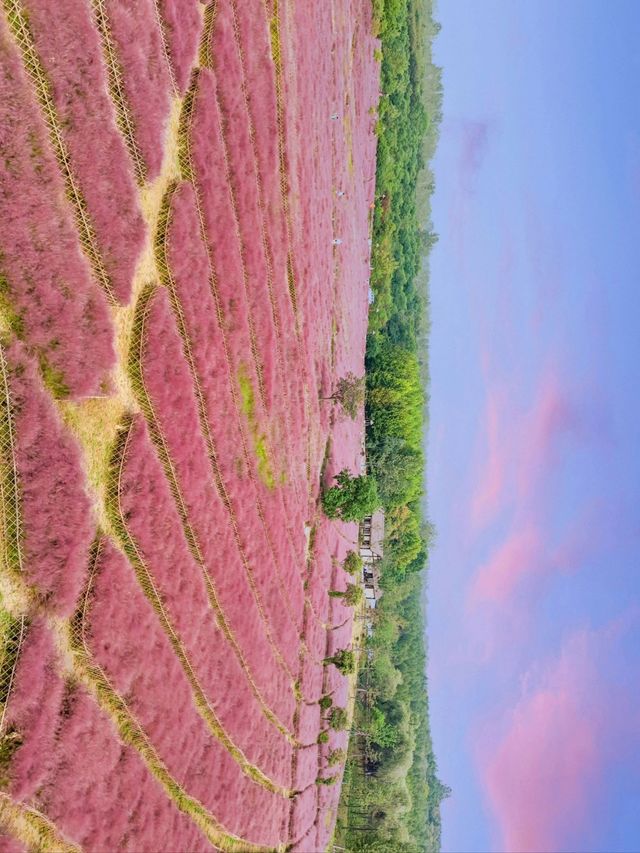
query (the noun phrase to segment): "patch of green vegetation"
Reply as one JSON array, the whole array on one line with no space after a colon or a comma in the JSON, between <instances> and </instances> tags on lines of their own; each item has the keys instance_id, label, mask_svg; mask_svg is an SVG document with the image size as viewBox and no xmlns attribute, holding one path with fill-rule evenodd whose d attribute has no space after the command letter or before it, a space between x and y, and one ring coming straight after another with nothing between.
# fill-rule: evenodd
<instances>
[{"instance_id":1,"label":"patch of green vegetation","mask_svg":"<svg viewBox=\"0 0 640 853\"><path fill-rule=\"evenodd\" d=\"M269 489L274 489L276 482L270 457L266 435L260 431L256 416L255 395L252 383L245 366L241 364L238 370L237 378L240 391L242 412L248 422L257 462L258 474L261 480ZM278 478L282 483L282 475ZM286 473L284 476L286 482Z\"/></svg>"},{"instance_id":2,"label":"patch of green vegetation","mask_svg":"<svg viewBox=\"0 0 640 853\"><path fill-rule=\"evenodd\" d=\"M16 730L11 728L0 737L0 790L6 790L10 782L10 767L13 756L22 743L23 739L22 735Z\"/></svg>"},{"instance_id":3,"label":"patch of green vegetation","mask_svg":"<svg viewBox=\"0 0 640 853\"><path fill-rule=\"evenodd\" d=\"M424 437L428 421L429 252L437 240L431 224L430 198L435 184L429 165L438 139L442 99L441 70L432 63L431 44L440 27L433 19L433 0L372 0L374 27L381 40L381 100L379 105L376 194L372 234L372 305L370 311L365 364L367 384L365 405L367 462L386 512L384 556L380 583L385 592L378 605L359 680L335 842L351 851L421 853L440 849L440 802L451 791L439 781L430 735L422 597L430 543L434 534L423 499Z\"/></svg>"},{"instance_id":4,"label":"patch of green vegetation","mask_svg":"<svg viewBox=\"0 0 640 853\"><path fill-rule=\"evenodd\" d=\"M24 334L24 321L12 304L10 296L10 287L8 281L4 275L0 272L0 331L13 332L18 338L22 338Z\"/></svg>"},{"instance_id":5,"label":"patch of green vegetation","mask_svg":"<svg viewBox=\"0 0 640 853\"><path fill-rule=\"evenodd\" d=\"M55 399L64 399L69 396L69 389L64 380L64 374L60 371L51 365L45 353L39 353L39 363L41 375L44 383Z\"/></svg>"},{"instance_id":6,"label":"patch of green vegetation","mask_svg":"<svg viewBox=\"0 0 640 853\"><path fill-rule=\"evenodd\" d=\"M347 469L343 469L334 478L336 484L322 493L322 507L328 518L334 519L339 518L345 521L360 521L373 512L380 506L375 479L369 476L352 476Z\"/></svg>"},{"instance_id":7,"label":"patch of green vegetation","mask_svg":"<svg viewBox=\"0 0 640 853\"><path fill-rule=\"evenodd\" d=\"M13 677L21 645L24 627L21 620L15 617L7 611L0 600L0 719L4 718L4 711L13 682ZM9 784L10 776L10 766L13 755L22 742L22 737L19 732L12 728L2 733L0 737L0 789L5 790Z\"/></svg>"}]
</instances>

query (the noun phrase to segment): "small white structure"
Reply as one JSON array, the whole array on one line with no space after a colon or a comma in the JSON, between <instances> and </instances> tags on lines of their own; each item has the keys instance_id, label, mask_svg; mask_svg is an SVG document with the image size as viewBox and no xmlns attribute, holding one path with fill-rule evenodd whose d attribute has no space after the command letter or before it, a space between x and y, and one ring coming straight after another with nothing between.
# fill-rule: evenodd
<instances>
[{"instance_id":1,"label":"small white structure","mask_svg":"<svg viewBox=\"0 0 640 853\"><path fill-rule=\"evenodd\" d=\"M385 515L382 509L367 517L361 522L359 536L360 542L359 553L363 563L363 578L365 601L368 607L375 609L381 594L379 587L379 565L383 556Z\"/></svg>"}]
</instances>

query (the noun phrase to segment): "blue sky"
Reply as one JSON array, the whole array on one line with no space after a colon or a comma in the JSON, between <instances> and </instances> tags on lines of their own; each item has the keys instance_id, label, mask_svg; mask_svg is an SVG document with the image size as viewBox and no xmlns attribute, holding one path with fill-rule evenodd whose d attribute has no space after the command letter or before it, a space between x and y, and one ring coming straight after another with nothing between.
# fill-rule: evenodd
<instances>
[{"instance_id":1,"label":"blue sky","mask_svg":"<svg viewBox=\"0 0 640 853\"><path fill-rule=\"evenodd\" d=\"M438 531L429 578L430 700L434 741L441 777L455 792L443 806L444 851L640 851L640 761L640 631L639 570L640 516L640 2L579 0L441 0L435 58L444 70L444 121L435 164L434 226L440 237L431 259L432 338L428 490L430 513Z\"/></svg>"}]
</instances>

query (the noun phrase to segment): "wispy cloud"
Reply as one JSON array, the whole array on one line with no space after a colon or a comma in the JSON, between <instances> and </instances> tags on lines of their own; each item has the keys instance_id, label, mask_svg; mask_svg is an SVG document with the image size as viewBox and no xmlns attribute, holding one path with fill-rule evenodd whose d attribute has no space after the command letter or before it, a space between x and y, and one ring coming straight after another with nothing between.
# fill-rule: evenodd
<instances>
[{"instance_id":1,"label":"wispy cloud","mask_svg":"<svg viewBox=\"0 0 640 853\"><path fill-rule=\"evenodd\" d=\"M504 395L500 389L494 388L488 392L484 411L482 415L483 427L483 435L480 442L480 462L474 491L471 496L471 522L473 530L486 525L499 510L506 479L508 456L504 443L505 437L502 430L502 420L504 405Z\"/></svg>"},{"instance_id":2,"label":"wispy cloud","mask_svg":"<svg viewBox=\"0 0 640 853\"><path fill-rule=\"evenodd\" d=\"M479 773L497 829L499 849L512 853L571 849L572 834L579 828L583 838L590 821L597 820L597 810L592 806L601 794L602 775L607 764L620 760L623 742L610 738L608 731L619 727L620 708L636 719L639 711L637 696L630 709L628 697L621 694L614 675L620 642L638 619L632 614L623 624L615 624L602 631L583 630L575 633L566 641L559 655L542 670L529 672L523 681L523 693L505 716L502 730L496 739L494 732L495 721L491 721L476 744ZM628 723L622 726L628 738L626 748L637 742L637 722L634 730Z\"/></svg>"},{"instance_id":3,"label":"wispy cloud","mask_svg":"<svg viewBox=\"0 0 640 853\"><path fill-rule=\"evenodd\" d=\"M515 591L522 578L539 569L543 559L543 539L539 531L530 523L523 526L517 526L497 548L476 573L469 592L469 604L473 606L486 601L504 603L513 597Z\"/></svg>"}]
</instances>

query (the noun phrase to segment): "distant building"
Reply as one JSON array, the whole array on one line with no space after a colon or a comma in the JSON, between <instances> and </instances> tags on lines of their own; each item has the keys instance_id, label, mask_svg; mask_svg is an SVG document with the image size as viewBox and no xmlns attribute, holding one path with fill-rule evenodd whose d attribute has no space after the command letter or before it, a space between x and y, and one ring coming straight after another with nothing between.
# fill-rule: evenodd
<instances>
[{"instance_id":1,"label":"distant building","mask_svg":"<svg viewBox=\"0 0 640 853\"><path fill-rule=\"evenodd\" d=\"M381 594L379 587L379 564L383 557L385 516L383 510L378 510L372 515L367 517L361 522L359 536L360 542L359 553L363 563L363 577L365 601L368 606L375 609Z\"/></svg>"}]
</instances>

